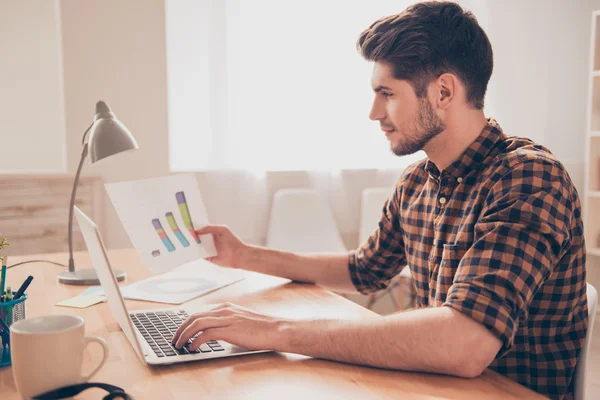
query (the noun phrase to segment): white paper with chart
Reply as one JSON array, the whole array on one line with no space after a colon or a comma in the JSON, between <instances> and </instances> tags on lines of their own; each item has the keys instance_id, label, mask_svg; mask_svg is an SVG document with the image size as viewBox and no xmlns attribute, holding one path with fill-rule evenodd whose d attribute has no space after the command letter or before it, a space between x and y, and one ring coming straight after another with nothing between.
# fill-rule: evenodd
<instances>
[{"instance_id":1,"label":"white paper with chart","mask_svg":"<svg viewBox=\"0 0 600 400\"><path fill-rule=\"evenodd\" d=\"M248 272L229 268L223 268L202 259L198 259L166 273L155 275L151 277L120 288L124 298L172 304L181 304L246 278Z\"/></svg>"},{"instance_id":2,"label":"white paper with chart","mask_svg":"<svg viewBox=\"0 0 600 400\"><path fill-rule=\"evenodd\" d=\"M215 256L216 252L212 234L197 236L195 230L209 224L208 219L195 176L191 174L179 174L163 177L115 183L105 184L109 196L132 243L141 256L145 264L154 272L165 272L194 260Z\"/></svg>"}]
</instances>

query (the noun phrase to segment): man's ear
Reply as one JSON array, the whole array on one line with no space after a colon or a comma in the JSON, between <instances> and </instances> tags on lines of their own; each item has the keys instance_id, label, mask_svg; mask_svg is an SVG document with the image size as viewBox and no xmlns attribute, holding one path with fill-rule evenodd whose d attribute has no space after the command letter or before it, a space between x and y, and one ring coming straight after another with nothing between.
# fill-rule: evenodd
<instances>
[{"instance_id":1,"label":"man's ear","mask_svg":"<svg viewBox=\"0 0 600 400\"><path fill-rule=\"evenodd\" d=\"M455 97L457 93L458 85L458 81L457 77L453 74L449 73L445 73L441 75L434 81L435 95L434 99L435 103L440 109L447 109Z\"/></svg>"}]
</instances>

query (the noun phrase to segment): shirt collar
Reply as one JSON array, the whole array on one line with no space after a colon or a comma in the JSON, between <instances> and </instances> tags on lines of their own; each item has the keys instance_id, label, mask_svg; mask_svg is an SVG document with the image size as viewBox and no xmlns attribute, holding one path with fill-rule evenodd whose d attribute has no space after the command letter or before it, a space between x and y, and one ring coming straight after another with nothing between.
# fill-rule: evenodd
<instances>
[{"instance_id":1,"label":"shirt collar","mask_svg":"<svg viewBox=\"0 0 600 400\"><path fill-rule=\"evenodd\" d=\"M489 160L493 159L500 150L498 145L503 142L506 137L501 128L495 119L489 117L488 122L478 137L465 151L461 156L443 171L440 172L436 165L432 161L428 159L424 167L426 172L434 179L439 180L441 175L448 175L461 182L464 176L473 170L477 169L482 165L486 164Z\"/></svg>"}]
</instances>

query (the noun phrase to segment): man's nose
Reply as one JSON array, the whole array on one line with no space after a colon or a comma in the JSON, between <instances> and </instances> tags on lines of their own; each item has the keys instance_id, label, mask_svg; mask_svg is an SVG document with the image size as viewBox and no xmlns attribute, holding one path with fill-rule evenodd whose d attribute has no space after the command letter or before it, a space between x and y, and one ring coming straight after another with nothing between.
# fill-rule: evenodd
<instances>
[{"instance_id":1,"label":"man's nose","mask_svg":"<svg viewBox=\"0 0 600 400\"><path fill-rule=\"evenodd\" d=\"M378 104L377 100L376 99L373 103L372 107L369 114L369 118L374 121L378 121L386 119L385 118L385 108Z\"/></svg>"}]
</instances>

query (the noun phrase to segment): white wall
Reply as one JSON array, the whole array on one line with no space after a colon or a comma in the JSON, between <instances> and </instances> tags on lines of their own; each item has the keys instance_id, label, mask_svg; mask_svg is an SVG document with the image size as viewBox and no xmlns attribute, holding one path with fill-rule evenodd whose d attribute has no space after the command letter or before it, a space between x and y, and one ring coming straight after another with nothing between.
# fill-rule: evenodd
<instances>
[{"instance_id":1,"label":"white wall","mask_svg":"<svg viewBox=\"0 0 600 400\"><path fill-rule=\"evenodd\" d=\"M93 118L95 102L100 99L107 101L119 117L130 129L140 144L140 151L110 158L93 166L86 165L85 174L100 175L108 181L142 178L168 174L168 122L165 19L165 0L92 1L62 0L60 4L64 73L64 99L66 119L68 173L73 174L78 161L81 135ZM550 147L566 164L578 187L582 188L583 145L586 97L587 59L592 2L492 0L487 2L464 1L465 6L471 6L490 36L496 56L496 65L488 100L488 108L509 134L531 137ZM326 187L339 226L350 246L356 246L360 192L366 186L392 186L399 171L344 171L331 189L327 176L321 180L305 173L269 173L265 181L244 172L226 176L220 172L200 173L198 179L212 222L228 224L246 240L260 244L265 238L271 194L278 188L300 186ZM109 247L126 247L130 244L108 200L106 204L106 220L102 225ZM54 160L62 158L60 149L39 155L41 159ZM256 182L261 182L264 195L247 197ZM244 215L255 214L257 224L244 224ZM54 97L60 89L46 89ZM19 36L19 41L30 43L26 36ZM54 142L60 142L60 136L53 136ZM59 49L60 41L53 48Z\"/></svg>"},{"instance_id":2,"label":"white wall","mask_svg":"<svg viewBox=\"0 0 600 400\"><path fill-rule=\"evenodd\" d=\"M62 59L61 54L61 25L58 0L35 0L26 2L14 1L4 1L0 3L0 78L0 173L6 174L33 173L39 174L62 173L66 171L65 149L65 132Z\"/></svg>"},{"instance_id":3,"label":"white wall","mask_svg":"<svg viewBox=\"0 0 600 400\"><path fill-rule=\"evenodd\" d=\"M82 134L91 122L94 114L96 100L106 100L121 121L126 124L137 140L140 149L135 152L111 157L96 164L85 166L84 173L102 176L107 182L164 175L168 173L168 157L164 4L163 0L112 0L96 1L62 0L61 7L63 30L63 50L68 160L69 173L74 174L79 160ZM130 243L107 197L106 200L106 218L102 226L108 247L129 247Z\"/></svg>"},{"instance_id":4,"label":"white wall","mask_svg":"<svg viewBox=\"0 0 600 400\"><path fill-rule=\"evenodd\" d=\"M585 126L587 99L588 60L591 13L587 1L541 0L493 0L480 7L486 12L481 22L489 37L493 47L495 66L489 89L488 114L495 116L508 135L529 137L548 147L567 167L581 194L583 195L583 177Z\"/></svg>"}]
</instances>

